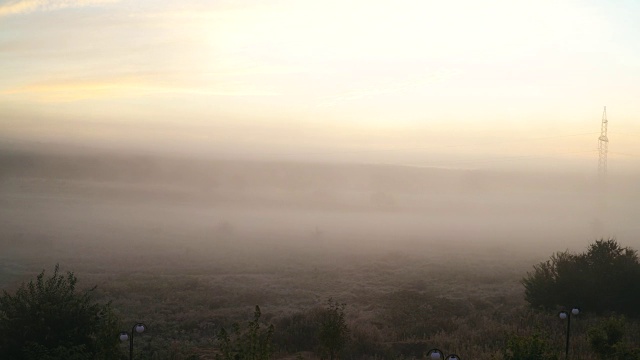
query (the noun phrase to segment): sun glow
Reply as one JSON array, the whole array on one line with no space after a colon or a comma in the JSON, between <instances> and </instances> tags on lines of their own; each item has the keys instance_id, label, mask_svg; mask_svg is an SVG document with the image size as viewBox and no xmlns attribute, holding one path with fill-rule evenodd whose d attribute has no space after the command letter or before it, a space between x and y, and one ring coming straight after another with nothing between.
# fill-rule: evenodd
<instances>
[{"instance_id":1,"label":"sun glow","mask_svg":"<svg viewBox=\"0 0 640 360\"><path fill-rule=\"evenodd\" d=\"M264 126L272 131L268 139L280 139L283 148L292 134L305 134L308 143L333 144L329 139L341 138L344 146L377 143L364 140L353 134L405 134L428 132L440 137L490 133L500 138L544 135L549 129L569 134L590 130L592 116L605 103L620 113L616 120L630 128L640 110L633 96L640 77L639 52L620 34L624 24L602 10L604 5L551 1L455 1L443 2L415 0L323 1L218 1L214 3L154 1L65 1L63 6L50 6L50 1L18 0L1 7L0 104L9 118L28 118L32 115L57 118L42 125L78 118L103 118L102 122L178 122L210 126L232 137L236 127ZM39 23L37 32L30 24Z\"/></svg>"}]
</instances>

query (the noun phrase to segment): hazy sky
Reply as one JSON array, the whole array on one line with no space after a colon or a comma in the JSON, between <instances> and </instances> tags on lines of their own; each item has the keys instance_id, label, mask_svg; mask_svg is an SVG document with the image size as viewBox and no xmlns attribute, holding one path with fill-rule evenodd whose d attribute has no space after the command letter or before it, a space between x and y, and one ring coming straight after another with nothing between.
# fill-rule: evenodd
<instances>
[{"instance_id":1,"label":"hazy sky","mask_svg":"<svg viewBox=\"0 0 640 360\"><path fill-rule=\"evenodd\" d=\"M209 1L119 0L0 0L0 140L31 139L183 150L189 149L224 154L262 154L375 158L416 163L437 153L474 154L480 159L497 159L501 156L593 158L603 105L608 106L612 158L638 162L640 151L640 1L449 1L407 0L382 1L232 0Z\"/></svg>"}]
</instances>

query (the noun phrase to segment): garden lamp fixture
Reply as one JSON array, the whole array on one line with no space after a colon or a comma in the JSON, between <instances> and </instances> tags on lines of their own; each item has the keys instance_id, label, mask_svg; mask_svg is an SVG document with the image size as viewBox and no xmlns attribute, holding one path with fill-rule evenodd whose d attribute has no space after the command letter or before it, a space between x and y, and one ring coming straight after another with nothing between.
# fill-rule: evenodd
<instances>
[{"instance_id":1,"label":"garden lamp fixture","mask_svg":"<svg viewBox=\"0 0 640 360\"><path fill-rule=\"evenodd\" d=\"M569 311L564 310L559 312L559 317L563 320L567 320L566 342L565 351L565 360L569 359L568 358L569 351L570 335L570 331L571 317L574 316L578 315L580 313L580 309L576 307L574 307Z\"/></svg>"},{"instance_id":2,"label":"garden lamp fixture","mask_svg":"<svg viewBox=\"0 0 640 360\"><path fill-rule=\"evenodd\" d=\"M129 335L129 333L125 331L121 332L119 336L120 341L124 342L128 340L129 340L130 344L129 349L129 359L132 360L133 358L133 348L134 336L136 333L139 334L143 333L147 328L145 324L141 323L138 323L132 326L131 335Z\"/></svg>"},{"instance_id":3,"label":"garden lamp fixture","mask_svg":"<svg viewBox=\"0 0 640 360\"><path fill-rule=\"evenodd\" d=\"M427 353L427 357L428 359L439 360L460 360L459 356L455 354L451 354L445 357L444 353L441 350L437 349L432 349Z\"/></svg>"}]
</instances>

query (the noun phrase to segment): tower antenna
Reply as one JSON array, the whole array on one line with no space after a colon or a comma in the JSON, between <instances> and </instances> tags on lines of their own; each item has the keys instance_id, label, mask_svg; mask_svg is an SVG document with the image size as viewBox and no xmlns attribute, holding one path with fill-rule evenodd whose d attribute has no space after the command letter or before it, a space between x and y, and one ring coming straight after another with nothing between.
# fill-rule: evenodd
<instances>
[{"instance_id":1,"label":"tower antenna","mask_svg":"<svg viewBox=\"0 0 640 360\"><path fill-rule=\"evenodd\" d=\"M598 176L601 186L604 186L606 183L607 169L607 163L608 145L609 141L607 135L608 122L606 112L606 105L603 112L601 127L601 132L598 141L599 160L598 163Z\"/></svg>"}]
</instances>

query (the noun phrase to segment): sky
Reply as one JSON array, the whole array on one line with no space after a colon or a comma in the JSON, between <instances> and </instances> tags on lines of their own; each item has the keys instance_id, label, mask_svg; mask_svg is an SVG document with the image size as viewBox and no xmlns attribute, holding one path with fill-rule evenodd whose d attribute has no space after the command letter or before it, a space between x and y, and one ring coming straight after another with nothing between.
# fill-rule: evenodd
<instances>
[{"instance_id":1,"label":"sky","mask_svg":"<svg viewBox=\"0 0 640 360\"><path fill-rule=\"evenodd\" d=\"M639 163L640 147L640 1L536 1L322 0L261 0L178 1L156 0L0 0L0 142L35 141L181 153L193 151L219 156L372 161L425 165L553 159L595 161L603 107L607 106L611 159L628 165Z\"/></svg>"}]
</instances>

